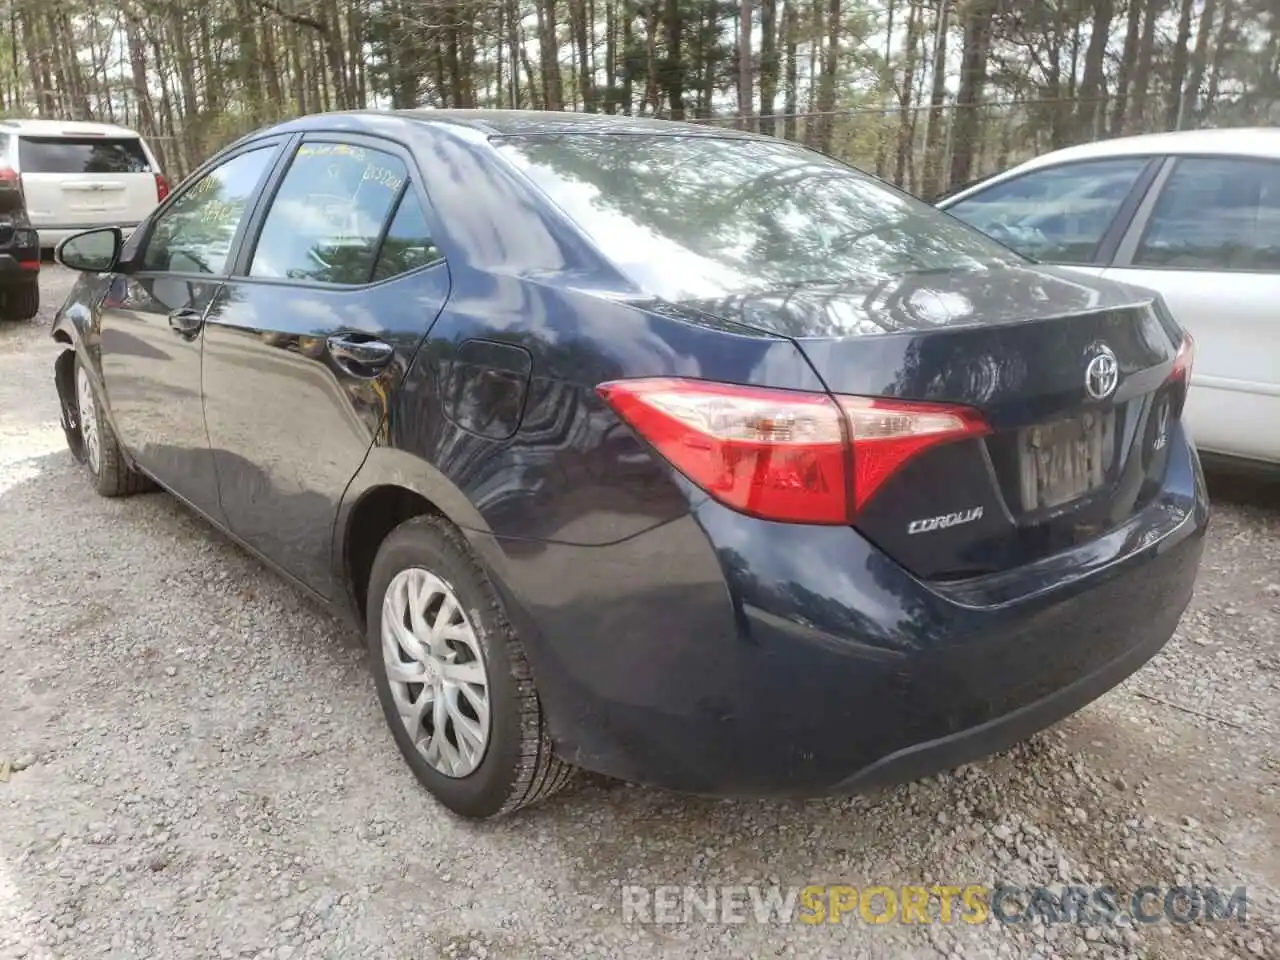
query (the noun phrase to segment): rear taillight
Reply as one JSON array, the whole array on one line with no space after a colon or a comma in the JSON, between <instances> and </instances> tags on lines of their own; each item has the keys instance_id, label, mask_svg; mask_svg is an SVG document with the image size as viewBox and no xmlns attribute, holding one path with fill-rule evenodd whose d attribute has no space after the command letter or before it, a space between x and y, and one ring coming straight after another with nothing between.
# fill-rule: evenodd
<instances>
[{"instance_id":1,"label":"rear taillight","mask_svg":"<svg viewBox=\"0 0 1280 960\"><path fill-rule=\"evenodd\" d=\"M854 511L858 512L884 482L914 456L937 444L988 435L990 428L980 413L968 407L837 395L837 401L848 419L852 437L854 472Z\"/></svg>"},{"instance_id":2,"label":"rear taillight","mask_svg":"<svg viewBox=\"0 0 1280 960\"><path fill-rule=\"evenodd\" d=\"M1174 416L1180 416L1184 407L1190 385L1190 380L1195 354L1195 344L1191 335L1186 332L1175 356L1171 370L1166 382L1170 388Z\"/></svg>"},{"instance_id":3,"label":"rear taillight","mask_svg":"<svg viewBox=\"0 0 1280 960\"><path fill-rule=\"evenodd\" d=\"M1184 338L1175 356L1169 380L1181 380L1189 383L1191 370L1194 362L1195 350L1194 338L1188 333L1184 333Z\"/></svg>"},{"instance_id":4,"label":"rear taillight","mask_svg":"<svg viewBox=\"0 0 1280 960\"><path fill-rule=\"evenodd\" d=\"M167 179L162 175L156 172L155 177L157 196L157 203L164 201L170 192L170 185Z\"/></svg>"},{"instance_id":5,"label":"rear taillight","mask_svg":"<svg viewBox=\"0 0 1280 960\"><path fill-rule=\"evenodd\" d=\"M21 177L18 172L9 167L0 166L0 188L18 189L19 191L23 190Z\"/></svg>"},{"instance_id":6,"label":"rear taillight","mask_svg":"<svg viewBox=\"0 0 1280 960\"><path fill-rule=\"evenodd\" d=\"M938 444L987 434L990 429L977 411L949 405L811 393L665 378L617 381L600 385L598 392L621 417L687 478L718 500L741 512L776 521L821 524L847 524L885 481L914 456Z\"/></svg>"}]
</instances>

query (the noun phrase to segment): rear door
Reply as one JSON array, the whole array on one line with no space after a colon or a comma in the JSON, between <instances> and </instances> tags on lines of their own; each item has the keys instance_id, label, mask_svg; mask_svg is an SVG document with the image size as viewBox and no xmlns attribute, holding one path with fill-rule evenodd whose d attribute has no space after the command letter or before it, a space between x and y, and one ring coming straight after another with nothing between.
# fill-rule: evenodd
<instances>
[{"instance_id":1,"label":"rear door","mask_svg":"<svg viewBox=\"0 0 1280 960\"><path fill-rule=\"evenodd\" d=\"M1159 168L1159 158L1135 156L1074 161L1037 169L988 185L957 200L940 200L938 207L1031 259L1097 275L1109 260L1133 214Z\"/></svg>"},{"instance_id":2,"label":"rear door","mask_svg":"<svg viewBox=\"0 0 1280 960\"><path fill-rule=\"evenodd\" d=\"M18 140L19 163L30 216L36 229L70 229L107 224L133 225L141 221L157 203L157 168L138 136L83 135L78 133L61 136L19 135Z\"/></svg>"},{"instance_id":3,"label":"rear door","mask_svg":"<svg viewBox=\"0 0 1280 960\"><path fill-rule=\"evenodd\" d=\"M204 412L225 516L234 533L322 596L336 596L331 565L333 522L343 494L386 422L388 401L449 294L449 273L433 238L427 198L411 155L395 143L373 138L310 135L298 146L267 207L255 216L256 244L245 244L236 273L215 300L206 318L203 363Z\"/></svg>"},{"instance_id":4,"label":"rear door","mask_svg":"<svg viewBox=\"0 0 1280 960\"><path fill-rule=\"evenodd\" d=\"M1180 157L1171 160L1117 252L1115 264L1105 275L1160 290L1177 320L1196 338L1197 350L1185 415L1198 444L1204 451L1280 463L1280 297L1280 161L1261 158L1223 157Z\"/></svg>"}]
</instances>

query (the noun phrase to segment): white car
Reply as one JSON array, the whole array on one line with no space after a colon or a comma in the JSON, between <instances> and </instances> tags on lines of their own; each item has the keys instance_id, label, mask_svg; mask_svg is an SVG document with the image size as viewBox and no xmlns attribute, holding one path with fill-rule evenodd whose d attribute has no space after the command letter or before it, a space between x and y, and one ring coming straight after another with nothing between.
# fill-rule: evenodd
<instances>
[{"instance_id":1,"label":"white car","mask_svg":"<svg viewBox=\"0 0 1280 960\"><path fill-rule=\"evenodd\" d=\"M1126 137L1054 151L940 199L936 205L1030 258L1160 291L1176 318L1195 338L1196 354L1186 415L1204 459L1280 468L1280 129L1219 129Z\"/></svg>"},{"instance_id":2,"label":"white car","mask_svg":"<svg viewBox=\"0 0 1280 960\"><path fill-rule=\"evenodd\" d=\"M31 224L38 232L42 249L51 250L66 237L90 228L109 226L133 229L169 193L169 185L152 150L137 132L118 126L88 122L40 120L0 120L0 164L15 173L22 188Z\"/></svg>"}]
</instances>

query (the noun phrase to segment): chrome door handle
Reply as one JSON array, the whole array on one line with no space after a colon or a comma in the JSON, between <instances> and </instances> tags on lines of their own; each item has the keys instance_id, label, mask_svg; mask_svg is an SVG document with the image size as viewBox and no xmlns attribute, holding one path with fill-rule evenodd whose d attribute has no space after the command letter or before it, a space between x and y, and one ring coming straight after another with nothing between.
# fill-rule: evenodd
<instances>
[{"instance_id":1,"label":"chrome door handle","mask_svg":"<svg viewBox=\"0 0 1280 960\"><path fill-rule=\"evenodd\" d=\"M335 335L328 338L326 342L331 355L345 368L351 365L374 370L384 367L393 359L395 351L391 345L379 340L357 340L345 335Z\"/></svg>"},{"instance_id":2,"label":"chrome door handle","mask_svg":"<svg viewBox=\"0 0 1280 960\"><path fill-rule=\"evenodd\" d=\"M203 324L203 312L188 308L180 308L171 312L168 316L169 326L178 334L185 337L192 337L199 332Z\"/></svg>"}]
</instances>

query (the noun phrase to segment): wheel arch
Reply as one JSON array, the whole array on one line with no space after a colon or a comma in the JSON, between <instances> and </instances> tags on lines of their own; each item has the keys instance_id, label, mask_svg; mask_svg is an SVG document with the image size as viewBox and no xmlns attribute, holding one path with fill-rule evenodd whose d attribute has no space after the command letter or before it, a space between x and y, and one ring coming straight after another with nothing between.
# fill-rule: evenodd
<instances>
[{"instance_id":1,"label":"wheel arch","mask_svg":"<svg viewBox=\"0 0 1280 960\"><path fill-rule=\"evenodd\" d=\"M54 359L54 382L59 402L60 422L69 449L75 459L82 463L84 459L83 440L80 428L79 411L75 388L75 376L76 350L70 335L62 330L54 330L53 339L64 347Z\"/></svg>"},{"instance_id":2,"label":"wheel arch","mask_svg":"<svg viewBox=\"0 0 1280 960\"><path fill-rule=\"evenodd\" d=\"M381 543L399 524L415 516L435 514L441 516L459 529L483 564L501 577L502 561L483 518L467 498L444 474L422 459L400 450L375 446L348 487L335 517L333 561L336 578L344 585L348 607L353 620L363 629L366 622L367 585L373 562Z\"/></svg>"}]
</instances>

